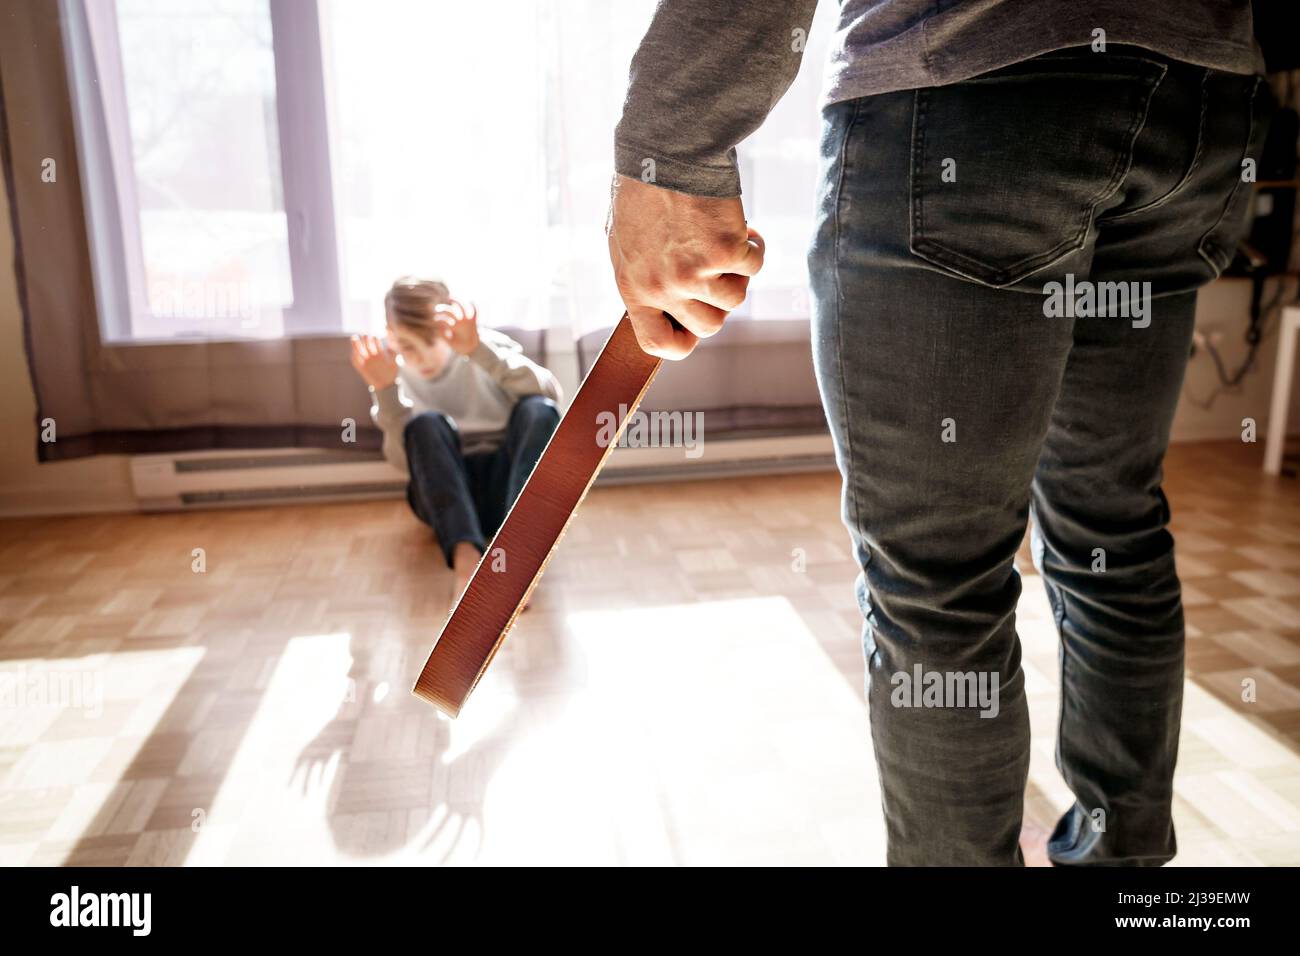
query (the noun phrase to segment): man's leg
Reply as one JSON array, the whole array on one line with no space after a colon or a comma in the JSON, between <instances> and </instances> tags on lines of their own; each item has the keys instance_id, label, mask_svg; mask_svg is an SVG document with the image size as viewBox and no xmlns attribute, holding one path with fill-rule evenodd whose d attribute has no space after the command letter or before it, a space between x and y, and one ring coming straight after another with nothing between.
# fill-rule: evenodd
<instances>
[{"instance_id":1,"label":"man's leg","mask_svg":"<svg viewBox=\"0 0 1300 956\"><path fill-rule=\"evenodd\" d=\"M892 256L875 243L891 219L907 227L906 150L885 150L882 140L911 130L911 96L875 97L830 116L847 140L828 137L834 164L811 257L816 306L813 329L817 374L844 478L844 513L862 571L856 590L863 614L869 712L889 839L888 860L893 865L1016 865L1029 757L1029 728L1014 615L1021 584L1013 562L1025 530L1034 470L1071 345L1070 320L1044 318L1042 296L998 290L942 274L913 259ZM959 684L987 691L983 707L972 693L963 702L947 690ZM926 693L938 679L945 691Z\"/></svg>"},{"instance_id":2,"label":"man's leg","mask_svg":"<svg viewBox=\"0 0 1300 956\"><path fill-rule=\"evenodd\" d=\"M454 567L456 546L463 542L474 546L481 555L485 547L484 535L480 525L456 427L446 416L436 412L425 412L413 417L405 428L404 441L410 472L408 499L416 515L434 529L449 567Z\"/></svg>"},{"instance_id":3,"label":"man's leg","mask_svg":"<svg viewBox=\"0 0 1300 956\"><path fill-rule=\"evenodd\" d=\"M1025 532L1034 467L1068 351L1068 323L1051 323L1029 297L994 293L930 273L907 284L917 303L905 308L848 309L847 303L891 298L904 289L879 279L855 284L840 315L824 315L818 326L825 334L822 383L845 478L844 507L861 569L856 591L865 621L863 635L870 717L889 837L889 863L896 865L1013 865L1020 862L1018 843L1029 757L1029 728L1014 616L1021 585L1013 560ZM999 309L980 308L973 303L999 295ZM964 698L948 690L960 682ZM943 681L936 696L931 681Z\"/></svg>"},{"instance_id":4,"label":"man's leg","mask_svg":"<svg viewBox=\"0 0 1300 956\"><path fill-rule=\"evenodd\" d=\"M1073 343L1073 313L1051 309L1049 283L1089 272L1097 231L1093 216L1104 200L1117 201L1146 109L1166 67L1145 57L1070 49L950 86L862 98L827 109L820 216L810 260L814 302L814 360L844 482L845 517L862 571L857 592L864 619L868 701L889 839L890 864L1016 864L1030 741L1014 612L1021 587L1013 560L1025 530L1034 473Z\"/></svg>"},{"instance_id":5,"label":"man's leg","mask_svg":"<svg viewBox=\"0 0 1300 956\"><path fill-rule=\"evenodd\" d=\"M1195 292L1153 299L1151 327L1134 329L1126 319L1077 319L1074 345L1034 483L1034 559L1044 577L1061 639L1062 698L1056 761L1077 802L1058 824L1049 844L1049 856L1058 864L1160 865L1172 858L1176 850L1171 813L1183 689L1184 625L1167 503L1160 487L1162 462L1184 374L1192 334Z\"/></svg>"},{"instance_id":6,"label":"man's leg","mask_svg":"<svg viewBox=\"0 0 1300 956\"><path fill-rule=\"evenodd\" d=\"M1257 78L1219 73L1171 63L1137 139L1123 202L1100 215L1091 272L1094 280L1137 284L1140 299L1149 295L1149 313L1136 324L1123 318L1079 318L1074 325L1074 345L1034 483L1034 555L1047 587L1060 635L1062 697L1057 746L1057 764L1076 798L1049 841L1049 857L1060 865L1158 865L1172 859L1176 848L1171 809L1183 690L1184 625L1161 468L1189 354L1197 287L1213 279L1228 262L1243 227L1249 188L1240 181L1245 158L1260 156L1267 103Z\"/></svg>"}]
</instances>

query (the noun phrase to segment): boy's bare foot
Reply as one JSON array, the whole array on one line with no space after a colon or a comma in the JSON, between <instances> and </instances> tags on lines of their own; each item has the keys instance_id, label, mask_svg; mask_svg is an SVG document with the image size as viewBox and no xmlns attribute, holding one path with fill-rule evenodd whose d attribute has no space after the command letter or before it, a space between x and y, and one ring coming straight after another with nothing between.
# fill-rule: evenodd
<instances>
[{"instance_id":1,"label":"boy's bare foot","mask_svg":"<svg viewBox=\"0 0 1300 956\"><path fill-rule=\"evenodd\" d=\"M1047 867L1053 865L1048 857L1047 846L1050 835L1049 831L1033 823L1023 823L1020 838L1020 844L1026 867Z\"/></svg>"},{"instance_id":2,"label":"boy's bare foot","mask_svg":"<svg viewBox=\"0 0 1300 956\"><path fill-rule=\"evenodd\" d=\"M468 542L459 542L453 552L453 568L455 575L455 581L452 602L453 606L457 603L469 584L481 556L480 551L472 544Z\"/></svg>"},{"instance_id":3,"label":"boy's bare foot","mask_svg":"<svg viewBox=\"0 0 1300 956\"><path fill-rule=\"evenodd\" d=\"M464 593L467 588L472 577L472 569L463 573L457 571L452 594L452 604L455 605Z\"/></svg>"}]
</instances>

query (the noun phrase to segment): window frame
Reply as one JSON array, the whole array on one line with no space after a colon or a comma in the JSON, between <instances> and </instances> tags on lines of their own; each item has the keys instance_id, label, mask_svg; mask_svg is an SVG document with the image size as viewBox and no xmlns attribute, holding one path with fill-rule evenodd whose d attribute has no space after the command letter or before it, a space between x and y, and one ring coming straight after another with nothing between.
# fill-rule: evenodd
<instances>
[{"instance_id":1,"label":"window frame","mask_svg":"<svg viewBox=\"0 0 1300 956\"><path fill-rule=\"evenodd\" d=\"M118 28L117 0L59 0L87 225L87 233L101 337L106 345L120 346L275 339L264 335L208 334L180 325L175 336L149 337L134 335L138 317L149 316L184 323L188 317L153 313L148 298L132 142ZM267 0L271 23L281 192L287 232L292 302L282 310L282 337L344 333L341 281L320 18L316 0Z\"/></svg>"}]
</instances>

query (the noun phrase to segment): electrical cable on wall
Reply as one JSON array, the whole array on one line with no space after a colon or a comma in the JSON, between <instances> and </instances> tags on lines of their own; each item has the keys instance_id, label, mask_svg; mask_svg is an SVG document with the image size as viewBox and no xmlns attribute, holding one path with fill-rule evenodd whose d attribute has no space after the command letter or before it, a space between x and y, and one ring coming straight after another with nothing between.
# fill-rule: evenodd
<instances>
[{"instance_id":1,"label":"electrical cable on wall","mask_svg":"<svg viewBox=\"0 0 1300 956\"><path fill-rule=\"evenodd\" d=\"M1204 399L1200 399L1189 393L1186 399L1203 410L1210 410L1221 394L1240 391L1243 380L1255 367L1260 345L1275 329L1274 317L1279 315L1282 307L1300 302L1300 280L1294 294L1285 302L1281 301L1288 280L1300 278L1292 273L1276 277L1282 280L1267 305L1259 306L1260 291L1269 277L1261 277L1257 280L1255 293L1252 299L1251 319L1244 339L1248 346L1246 355L1235 371L1229 374L1219 349L1209 338L1198 331L1195 335L1192 356L1202 348L1209 354L1214 364L1220 384Z\"/></svg>"}]
</instances>

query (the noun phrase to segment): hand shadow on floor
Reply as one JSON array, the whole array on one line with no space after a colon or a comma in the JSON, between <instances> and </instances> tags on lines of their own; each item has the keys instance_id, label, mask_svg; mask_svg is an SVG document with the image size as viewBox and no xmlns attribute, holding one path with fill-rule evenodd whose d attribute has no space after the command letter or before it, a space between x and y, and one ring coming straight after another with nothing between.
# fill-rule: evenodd
<instances>
[{"instance_id":1,"label":"hand shadow on floor","mask_svg":"<svg viewBox=\"0 0 1300 956\"><path fill-rule=\"evenodd\" d=\"M493 699L511 698L509 708L465 747L455 733L459 726L408 692L429 646L400 639L390 629L370 633L353 632L349 647L352 658L346 690L335 714L303 748L290 774L290 785L309 795L328 785L324 810L338 851L352 857L377 857L395 853L407 847L422 855L437 847L437 863L473 863L482 851L484 830L483 806L489 782L513 745L520 740L522 721L515 694ZM510 667L500 669L512 677Z\"/></svg>"}]
</instances>

